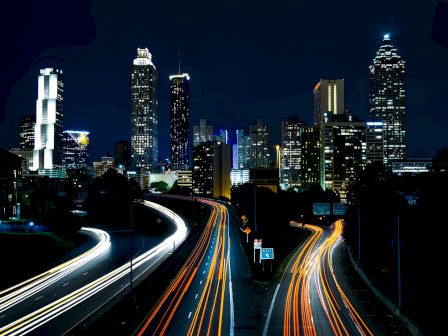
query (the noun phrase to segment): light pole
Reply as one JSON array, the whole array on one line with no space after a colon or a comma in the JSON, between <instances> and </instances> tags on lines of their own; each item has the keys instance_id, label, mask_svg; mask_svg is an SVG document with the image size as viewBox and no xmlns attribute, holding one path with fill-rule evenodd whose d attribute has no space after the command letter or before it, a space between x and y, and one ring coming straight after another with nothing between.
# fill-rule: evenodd
<instances>
[{"instance_id":1,"label":"light pole","mask_svg":"<svg viewBox=\"0 0 448 336\"><path fill-rule=\"evenodd\" d=\"M401 264L400 237L400 216L398 212L397 213L397 272L398 292L398 308L401 309L402 302L401 291Z\"/></svg>"},{"instance_id":2,"label":"light pole","mask_svg":"<svg viewBox=\"0 0 448 336\"><path fill-rule=\"evenodd\" d=\"M360 264L361 248L361 220L360 211L360 207L358 207L358 265Z\"/></svg>"}]
</instances>

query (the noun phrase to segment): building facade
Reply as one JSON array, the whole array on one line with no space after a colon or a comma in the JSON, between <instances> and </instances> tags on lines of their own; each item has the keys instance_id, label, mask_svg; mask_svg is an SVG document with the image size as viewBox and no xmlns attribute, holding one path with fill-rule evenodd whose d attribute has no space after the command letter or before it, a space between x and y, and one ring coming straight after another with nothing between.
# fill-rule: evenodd
<instances>
[{"instance_id":1,"label":"building facade","mask_svg":"<svg viewBox=\"0 0 448 336\"><path fill-rule=\"evenodd\" d=\"M114 158L116 167L120 169L127 169L130 167L131 163L131 143L127 140L123 140L116 142L114 145Z\"/></svg>"},{"instance_id":2,"label":"building facade","mask_svg":"<svg viewBox=\"0 0 448 336\"><path fill-rule=\"evenodd\" d=\"M207 119L200 119L200 121L199 125L194 125L193 128L193 148L200 144L202 144L208 141L213 141L213 138L214 128L212 125L208 125L207 123Z\"/></svg>"},{"instance_id":3,"label":"building facade","mask_svg":"<svg viewBox=\"0 0 448 336\"><path fill-rule=\"evenodd\" d=\"M236 167L233 169L245 170L249 169L250 165L251 151L251 139L250 135L245 135L243 130L236 130L236 137L237 141L236 146L236 154L234 153L237 159Z\"/></svg>"},{"instance_id":4,"label":"building facade","mask_svg":"<svg viewBox=\"0 0 448 336\"><path fill-rule=\"evenodd\" d=\"M87 168L89 161L89 131L74 131L68 130L63 132L63 146L64 160L63 158L64 169L68 170L71 169L78 169Z\"/></svg>"},{"instance_id":5,"label":"building facade","mask_svg":"<svg viewBox=\"0 0 448 336\"><path fill-rule=\"evenodd\" d=\"M384 163L384 138L383 136L384 126L382 121L370 121L366 123L366 146L367 144L366 151L366 164L371 164L375 162L379 162Z\"/></svg>"},{"instance_id":6,"label":"building facade","mask_svg":"<svg viewBox=\"0 0 448 336\"><path fill-rule=\"evenodd\" d=\"M38 97L36 103L36 111L35 138L33 156L33 164L32 171L38 170L39 174L52 176L61 175L56 172L63 169L63 110L64 80L62 70L50 68L40 69L40 74L38 77Z\"/></svg>"},{"instance_id":7,"label":"building facade","mask_svg":"<svg viewBox=\"0 0 448 336\"><path fill-rule=\"evenodd\" d=\"M321 149L320 126L302 126L300 131L301 153L301 186L308 187L312 185L320 185L320 172L321 168L320 165Z\"/></svg>"},{"instance_id":8,"label":"building facade","mask_svg":"<svg viewBox=\"0 0 448 336\"><path fill-rule=\"evenodd\" d=\"M193 194L197 196L209 197L213 197L213 141L206 141L194 147L193 152Z\"/></svg>"},{"instance_id":9,"label":"building facade","mask_svg":"<svg viewBox=\"0 0 448 336\"><path fill-rule=\"evenodd\" d=\"M270 143L270 134L268 130L266 125L261 119L257 119L256 125L251 125L249 130L251 142L250 153L250 168L268 168L271 162Z\"/></svg>"},{"instance_id":10,"label":"building facade","mask_svg":"<svg viewBox=\"0 0 448 336\"><path fill-rule=\"evenodd\" d=\"M230 199L231 177L231 164L232 162L231 145L227 144L223 142L215 142L213 145L213 197L216 198L225 197Z\"/></svg>"},{"instance_id":11,"label":"building facade","mask_svg":"<svg viewBox=\"0 0 448 336\"><path fill-rule=\"evenodd\" d=\"M344 92L344 79L337 79L333 80L329 79L321 79L315 86L313 91L314 101L314 124L319 125L324 122L328 121L328 118L332 115L337 115L345 113Z\"/></svg>"},{"instance_id":12,"label":"building facade","mask_svg":"<svg viewBox=\"0 0 448 336\"><path fill-rule=\"evenodd\" d=\"M132 82L131 93L131 155L132 166L138 171L143 171L147 172L151 171L158 161L158 116L157 111L158 103L156 93L157 74L156 68L152 62L152 57L147 48L142 49L137 48L137 57L133 61L131 78Z\"/></svg>"},{"instance_id":13,"label":"building facade","mask_svg":"<svg viewBox=\"0 0 448 336\"><path fill-rule=\"evenodd\" d=\"M283 121L281 125L281 143L280 176L280 185L286 189L290 187L299 186L300 182L301 158L301 150L300 131L303 124L296 118L291 118L287 121Z\"/></svg>"},{"instance_id":14,"label":"building facade","mask_svg":"<svg viewBox=\"0 0 448 336\"><path fill-rule=\"evenodd\" d=\"M35 136L34 135L35 131L36 117L35 115L29 115L25 116L20 117L20 141L19 148L22 149L26 150L30 150L34 149Z\"/></svg>"},{"instance_id":15,"label":"building facade","mask_svg":"<svg viewBox=\"0 0 448 336\"><path fill-rule=\"evenodd\" d=\"M190 78L188 74L184 73L185 74L172 75L169 77L170 81L170 146L171 162L173 170L183 170L188 169L189 165L190 148L189 145L189 125L190 101L189 82Z\"/></svg>"},{"instance_id":16,"label":"building facade","mask_svg":"<svg viewBox=\"0 0 448 336\"><path fill-rule=\"evenodd\" d=\"M396 160L402 160L406 158L406 124L405 101L405 62L400 55L398 55L397 50L391 43L389 34L385 34L383 40L383 42L370 66L370 117L375 121L382 121L384 124L383 136L384 146L384 163L390 166L391 161Z\"/></svg>"}]
</instances>

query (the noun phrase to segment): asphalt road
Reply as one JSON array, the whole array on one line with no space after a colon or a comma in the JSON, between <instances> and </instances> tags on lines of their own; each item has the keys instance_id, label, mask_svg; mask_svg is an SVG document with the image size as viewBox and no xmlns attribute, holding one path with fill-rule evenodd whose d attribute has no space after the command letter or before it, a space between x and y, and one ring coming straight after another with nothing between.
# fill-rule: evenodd
<instances>
[{"instance_id":1,"label":"asphalt road","mask_svg":"<svg viewBox=\"0 0 448 336\"><path fill-rule=\"evenodd\" d=\"M110 248L104 251L94 259L81 266L42 289L2 312L0 316L0 335L11 335L29 333L47 335L60 335L67 331L108 302L116 300L130 288L131 278L134 286L154 270L185 238L188 233L184 223L182 228L169 235L153 237L137 234L133 234L128 230L110 232ZM147 206L156 207L158 211L166 211L164 215L175 220L184 221L167 209L146 201ZM132 276L130 271L131 237L133 237L132 241L133 259Z\"/></svg>"}]
</instances>

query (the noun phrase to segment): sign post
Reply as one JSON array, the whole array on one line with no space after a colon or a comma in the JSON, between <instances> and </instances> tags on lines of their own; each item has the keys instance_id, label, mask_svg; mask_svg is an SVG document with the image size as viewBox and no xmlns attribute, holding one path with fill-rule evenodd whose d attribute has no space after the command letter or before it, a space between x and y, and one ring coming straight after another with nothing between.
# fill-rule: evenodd
<instances>
[{"instance_id":1,"label":"sign post","mask_svg":"<svg viewBox=\"0 0 448 336\"><path fill-rule=\"evenodd\" d=\"M253 254L254 260L254 264L255 262L255 250L261 250L262 246L262 239L254 239Z\"/></svg>"},{"instance_id":2,"label":"sign post","mask_svg":"<svg viewBox=\"0 0 448 336\"><path fill-rule=\"evenodd\" d=\"M263 260L262 267L263 273L264 271L264 260L273 260L274 258L274 248L261 248L260 252L260 261ZM272 263L271 265L271 272L272 270Z\"/></svg>"},{"instance_id":3,"label":"sign post","mask_svg":"<svg viewBox=\"0 0 448 336\"><path fill-rule=\"evenodd\" d=\"M246 234L247 242L248 244L248 236L251 232L251 229L248 227L246 227L244 231Z\"/></svg>"}]
</instances>

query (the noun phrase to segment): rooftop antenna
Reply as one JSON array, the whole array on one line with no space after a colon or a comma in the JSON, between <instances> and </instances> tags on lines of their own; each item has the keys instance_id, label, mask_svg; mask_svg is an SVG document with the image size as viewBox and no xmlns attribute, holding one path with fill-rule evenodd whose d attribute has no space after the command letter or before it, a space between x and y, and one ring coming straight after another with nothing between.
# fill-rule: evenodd
<instances>
[{"instance_id":1,"label":"rooftop antenna","mask_svg":"<svg viewBox=\"0 0 448 336\"><path fill-rule=\"evenodd\" d=\"M180 60L181 54L180 50L178 53L178 73L180 76L181 72L180 70L181 66L181 62Z\"/></svg>"}]
</instances>

